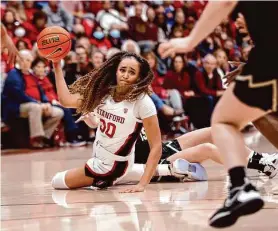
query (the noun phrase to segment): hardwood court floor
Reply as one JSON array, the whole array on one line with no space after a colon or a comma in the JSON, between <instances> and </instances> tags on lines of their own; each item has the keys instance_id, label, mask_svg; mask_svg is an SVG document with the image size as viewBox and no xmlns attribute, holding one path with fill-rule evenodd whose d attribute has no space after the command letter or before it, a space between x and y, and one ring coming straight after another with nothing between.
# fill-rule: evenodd
<instances>
[{"instance_id":1,"label":"hardwood court floor","mask_svg":"<svg viewBox=\"0 0 278 231\"><path fill-rule=\"evenodd\" d=\"M95 191L87 189L69 191L65 190L52 190L50 183L52 176L58 171L82 165L90 157L91 147L68 148L31 153L12 154L6 155L2 153L1 187L2 193L1 200L1 230L38 231L46 230L51 231L116 231L120 230L135 231L176 231L180 230L193 231L215 230L206 225L208 218L222 203L226 195L225 182L226 178L223 167L212 162L204 163L209 175L209 182L183 183L158 183L149 185L145 193L127 194L120 194L119 190L125 186L118 186L105 191ZM231 231L265 231L278 230L278 196L273 196L269 193L270 189L274 184L278 184L278 178L271 180L259 176L254 171L249 173L253 181L259 188L266 201L264 209L252 216L241 218L236 225L226 230ZM261 141L260 148L270 149L268 145ZM257 144L251 137L249 142Z\"/></svg>"}]
</instances>

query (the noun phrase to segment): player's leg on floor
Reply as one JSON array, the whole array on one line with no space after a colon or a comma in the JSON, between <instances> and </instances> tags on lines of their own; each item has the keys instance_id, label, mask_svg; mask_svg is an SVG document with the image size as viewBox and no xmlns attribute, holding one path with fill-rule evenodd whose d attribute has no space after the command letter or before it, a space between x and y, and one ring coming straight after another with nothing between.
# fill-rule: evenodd
<instances>
[{"instance_id":1,"label":"player's leg on floor","mask_svg":"<svg viewBox=\"0 0 278 231\"><path fill-rule=\"evenodd\" d=\"M210 143L203 143L205 144L200 144L190 148L185 149L177 153L176 153L166 159L169 160L171 162L175 161L177 159L185 159L190 162L195 163L201 163L205 161L206 160L210 159L218 163L223 164L222 156L220 154L216 146Z\"/></svg>"},{"instance_id":2,"label":"player's leg on floor","mask_svg":"<svg viewBox=\"0 0 278 231\"><path fill-rule=\"evenodd\" d=\"M198 145L189 148L183 149L183 148L192 144L196 144L199 142L207 141L211 140L211 128L205 128L207 129L202 129L198 132L192 132L182 136L176 139L177 143L172 149L176 148L178 146L180 151L172 154L172 155L166 159L172 162L178 159L184 159L192 163L201 163L206 160L210 159L218 163L223 164L223 158L218 149L214 144L210 143L202 143ZM264 173L272 179L277 173L278 169L278 155L274 154L272 155L265 153L260 153L253 151L246 146L246 150L249 154L248 157L248 161L247 168L254 169ZM165 145L171 146L174 141L170 142ZM186 139L190 140L187 143Z\"/></svg>"},{"instance_id":3,"label":"player's leg on floor","mask_svg":"<svg viewBox=\"0 0 278 231\"><path fill-rule=\"evenodd\" d=\"M212 140L211 131L211 127L207 127L209 128L204 128L193 131L181 136L176 139L178 142L182 150L199 145L199 144L208 143L213 143Z\"/></svg>"},{"instance_id":4,"label":"player's leg on floor","mask_svg":"<svg viewBox=\"0 0 278 231\"><path fill-rule=\"evenodd\" d=\"M206 160L210 159L218 163L223 164L223 159L218 149L213 143L211 133L211 127L208 128L200 129L186 134L181 136L176 139L181 147L181 151L175 154L174 154L168 158L169 161L173 161L176 159L180 158L188 160L189 162L193 162L200 163ZM250 149L246 147L249 154L251 151Z\"/></svg>"},{"instance_id":5,"label":"player's leg on floor","mask_svg":"<svg viewBox=\"0 0 278 231\"><path fill-rule=\"evenodd\" d=\"M248 180L245 173L246 160L248 153L246 150L243 137L240 131L248 122L256 120L266 114L266 112L258 108L250 107L243 103L235 96L233 91L235 84L232 83L220 100L216 106L212 119L212 133L214 144L216 144L220 152L223 156L224 163L229 172L231 186L229 194L222 208L219 209L210 219L210 225L216 227L226 227L234 224L240 216L254 213L261 209L264 203L257 190Z\"/></svg>"},{"instance_id":6,"label":"player's leg on floor","mask_svg":"<svg viewBox=\"0 0 278 231\"><path fill-rule=\"evenodd\" d=\"M210 159L220 164L223 164L223 160L221 155L215 145L208 143L204 143L206 144L201 144L194 147L183 150L174 154L167 158L168 161L173 162L179 159L183 159L189 162L194 163L201 163L209 159ZM252 150L247 147L246 148L249 154L247 168L257 170L272 178L276 176L278 171L278 153L271 154L265 153L259 153ZM176 165L177 168L180 165Z\"/></svg>"},{"instance_id":7,"label":"player's leg on floor","mask_svg":"<svg viewBox=\"0 0 278 231\"><path fill-rule=\"evenodd\" d=\"M85 175L85 170L84 165L83 167L71 169L63 172L59 172L53 177L52 182L52 187L56 189L74 189L78 188L91 186L93 182L93 178L89 177Z\"/></svg>"}]
</instances>

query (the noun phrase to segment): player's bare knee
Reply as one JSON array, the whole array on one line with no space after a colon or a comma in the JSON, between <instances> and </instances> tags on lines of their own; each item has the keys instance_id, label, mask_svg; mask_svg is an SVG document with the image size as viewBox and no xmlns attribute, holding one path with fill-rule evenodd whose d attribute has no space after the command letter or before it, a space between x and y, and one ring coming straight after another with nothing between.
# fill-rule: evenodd
<instances>
[{"instance_id":1,"label":"player's bare knee","mask_svg":"<svg viewBox=\"0 0 278 231\"><path fill-rule=\"evenodd\" d=\"M217 147L214 145L210 143L206 143L202 144L203 149L205 150L204 153L208 153L206 154L213 152L217 150Z\"/></svg>"},{"instance_id":2,"label":"player's bare knee","mask_svg":"<svg viewBox=\"0 0 278 231\"><path fill-rule=\"evenodd\" d=\"M55 189L69 189L69 188L66 183L65 180L66 175L67 171L63 171L65 172L60 172L56 173L56 174L52 179L52 187Z\"/></svg>"},{"instance_id":3,"label":"player's bare knee","mask_svg":"<svg viewBox=\"0 0 278 231\"><path fill-rule=\"evenodd\" d=\"M242 124L238 123L238 122L231 119L227 119L223 118L223 115L222 117L221 112L217 113L218 112L214 113L213 113L211 121L212 131L212 133L215 129L220 127L224 125L228 125L233 127L237 129L237 130L241 130L242 126L243 128Z\"/></svg>"}]
</instances>

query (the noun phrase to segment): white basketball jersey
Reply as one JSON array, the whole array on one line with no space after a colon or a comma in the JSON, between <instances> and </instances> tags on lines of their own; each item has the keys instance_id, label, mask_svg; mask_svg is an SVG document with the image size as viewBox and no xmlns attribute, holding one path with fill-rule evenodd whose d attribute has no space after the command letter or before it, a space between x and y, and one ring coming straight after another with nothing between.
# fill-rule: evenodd
<instances>
[{"instance_id":1,"label":"white basketball jersey","mask_svg":"<svg viewBox=\"0 0 278 231\"><path fill-rule=\"evenodd\" d=\"M115 102L112 97L108 97L103 104L99 105L93 112L99 117L100 122L97 130L95 144L100 145L108 151L116 155L122 156L126 156L134 152L135 147L135 143L138 137L143 126L142 120L156 114L156 109L152 101L148 95L142 95L137 101L131 102L125 101L119 102Z\"/></svg>"}]
</instances>

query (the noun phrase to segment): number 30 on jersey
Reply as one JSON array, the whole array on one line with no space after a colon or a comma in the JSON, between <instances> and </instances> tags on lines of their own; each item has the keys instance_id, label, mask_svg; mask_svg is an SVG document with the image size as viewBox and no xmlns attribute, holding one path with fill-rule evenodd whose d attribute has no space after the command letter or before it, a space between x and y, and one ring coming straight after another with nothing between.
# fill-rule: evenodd
<instances>
[{"instance_id":1,"label":"number 30 on jersey","mask_svg":"<svg viewBox=\"0 0 278 231\"><path fill-rule=\"evenodd\" d=\"M106 123L104 119L100 119L100 131L105 134L110 138L114 138L113 137L116 131L116 126L115 124L110 122Z\"/></svg>"}]
</instances>

